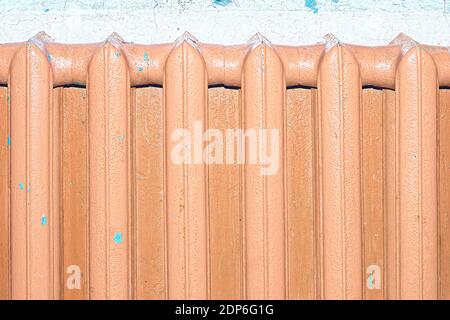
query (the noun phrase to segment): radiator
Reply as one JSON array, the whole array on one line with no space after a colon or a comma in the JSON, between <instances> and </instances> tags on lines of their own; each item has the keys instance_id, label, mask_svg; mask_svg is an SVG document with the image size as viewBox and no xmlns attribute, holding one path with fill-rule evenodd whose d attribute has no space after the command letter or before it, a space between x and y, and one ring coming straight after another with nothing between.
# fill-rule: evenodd
<instances>
[{"instance_id":1,"label":"radiator","mask_svg":"<svg viewBox=\"0 0 450 320\"><path fill-rule=\"evenodd\" d=\"M247 44L226 46L201 43L187 32L173 43L145 45L126 43L116 33L100 44L59 44L41 32L25 43L0 44L0 298L8 299L450 299L450 54L448 48L419 44L402 33L387 46L369 47L345 44L328 34L321 43L305 46L274 45L258 33Z\"/></svg>"}]
</instances>

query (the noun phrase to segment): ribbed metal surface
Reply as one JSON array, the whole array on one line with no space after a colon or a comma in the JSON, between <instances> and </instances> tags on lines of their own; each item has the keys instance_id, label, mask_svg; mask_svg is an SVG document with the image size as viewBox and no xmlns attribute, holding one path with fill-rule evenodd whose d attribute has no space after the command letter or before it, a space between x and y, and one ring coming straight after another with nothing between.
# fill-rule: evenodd
<instances>
[{"instance_id":1,"label":"ribbed metal surface","mask_svg":"<svg viewBox=\"0 0 450 320\"><path fill-rule=\"evenodd\" d=\"M258 33L246 45L227 46L203 44L187 33L172 44L148 45L128 44L114 33L104 43L84 45L56 44L42 32L25 43L0 45L0 244L0 297L6 299L450 299L450 199L449 195L450 141L450 55L447 48L421 45L401 34L389 46L367 47L344 44L328 35L323 44L296 47L273 45ZM176 163L171 156L177 145L172 136L180 128L194 133L199 122L204 130L251 129L278 130L277 147L268 154L279 161L275 172L265 175L266 165L250 161L260 153L245 146L243 161L224 164L208 152L206 141L192 151L192 162Z\"/></svg>"}]
</instances>

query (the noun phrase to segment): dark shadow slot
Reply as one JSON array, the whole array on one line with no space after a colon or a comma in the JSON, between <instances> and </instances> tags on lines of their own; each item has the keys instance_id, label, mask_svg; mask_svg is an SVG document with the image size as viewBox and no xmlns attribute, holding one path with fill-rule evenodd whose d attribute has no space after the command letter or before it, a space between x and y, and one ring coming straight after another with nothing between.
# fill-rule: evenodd
<instances>
[{"instance_id":1,"label":"dark shadow slot","mask_svg":"<svg viewBox=\"0 0 450 320\"><path fill-rule=\"evenodd\" d=\"M221 84L213 84L215 85L210 85L209 84L208 89L217 88L221 88L233 90L240 90L241 88L237 86L232 86Z\"/></svg>"},{"instance_id":2,"label":"dark shadow slot","mask_svg":"<svg viewBox=\"0 0 450 320\"><path fill-rule=\"evenodd\" d=\"M387 88L375 86L373 85L366 85L362 87L363 90L368 89L378 90L380 91L384 90L395 91L394 89Z\"/></svg>"},{"instance_id":3,"label":"dark shadow slot","mask_svg":"<svg viewBox=\"0 0 450 320\"><path fill-rule=\"evenodd\" d=\"M162 85L156 84L143 84L145 85L140 85L132 86L132 88L140 89L143 88L157 88L162 89L163 87Z\"/></svg>"},{"instance_id":4,"label":"dark shadow slot","mask_svg":"<svg viewBox=\"0 0 450 320\"><path fill-rule=\"evenodd\" d=\"M287 86L286 90L293 89L304 89L306 90L317 89L317 87L311 86L298 85L295 85L291 86Z\"/></svg>"},{"instance_id":5,"label":"dark shadow slot","mask_svg":"<svg viewBox=\"0 0 450 320\"><path fill-rule=\"evenodd\" d=\"M86 89L86 85L84 84L78 83L75 83L71 84L55 86L54 89L57 88L75 88Z\"/></svg>"}]
</instances>

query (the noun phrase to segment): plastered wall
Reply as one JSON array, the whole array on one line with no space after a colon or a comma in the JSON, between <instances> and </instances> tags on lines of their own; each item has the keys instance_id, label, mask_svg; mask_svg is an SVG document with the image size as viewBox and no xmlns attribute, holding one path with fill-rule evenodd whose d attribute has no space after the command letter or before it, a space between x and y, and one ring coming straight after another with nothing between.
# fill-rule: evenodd
<instances>
[{"instance_id":1,"label":"plastered wall","mask_svg":"<svg viewBox=\"0 0 450 320\"><path fill-rule=\"evenodd\" d=\"M127 1L113 0L76 0L72 1L50 0L44 1L22 0L13 1L3 0L0 4L0 19L2 26L0 33L0 42L22 41L30 38L38 32L44 30L59 42L90 42L101 41L113 32L117 32L128 41L144 43L157 43L175 41L185 30L195 34L199 40L204 42L228 44L246 42L255 32L260 32L274 43L291 44L309 44L317 41L326 34L331 32L342 41L361 44L380 45L388 42L401 32L407 33L419 42L446 45L450 44L450 35L442 30L449 30L450 5L444 0L407 1L397 0L365 1L355 0L283 0L279 1L261 0L134 0Z\"/></svg>"}]
</instances>

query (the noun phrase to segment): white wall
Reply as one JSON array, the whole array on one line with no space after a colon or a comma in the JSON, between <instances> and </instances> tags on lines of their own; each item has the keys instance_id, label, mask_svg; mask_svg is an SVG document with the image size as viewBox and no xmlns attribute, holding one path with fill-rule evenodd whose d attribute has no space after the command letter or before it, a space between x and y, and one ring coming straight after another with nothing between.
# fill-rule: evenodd
<instances>
[{"instance_id":1,"label":"white wall","mask_svg":"<svg viewBox=\"0 0 450 320\"><path fill-rule=\"evenodd\" d=\"M192 33L199 41L225 44L246 42L253 34L259 31L273 43L294 44L308 44L318 42L326 34L331 32L343 42L374 45L386 44L400 32L404 32L420 42L429 44L450 45L450 4L443 0L281 0L137 0L49 0L45 1L29 0L0 0L0 43L26 40L41 30L45 31L58 42L95 42L104 40L114 30L128 42L149 43L172 42L186 30Z\"/></svg>"}]
</instances>

